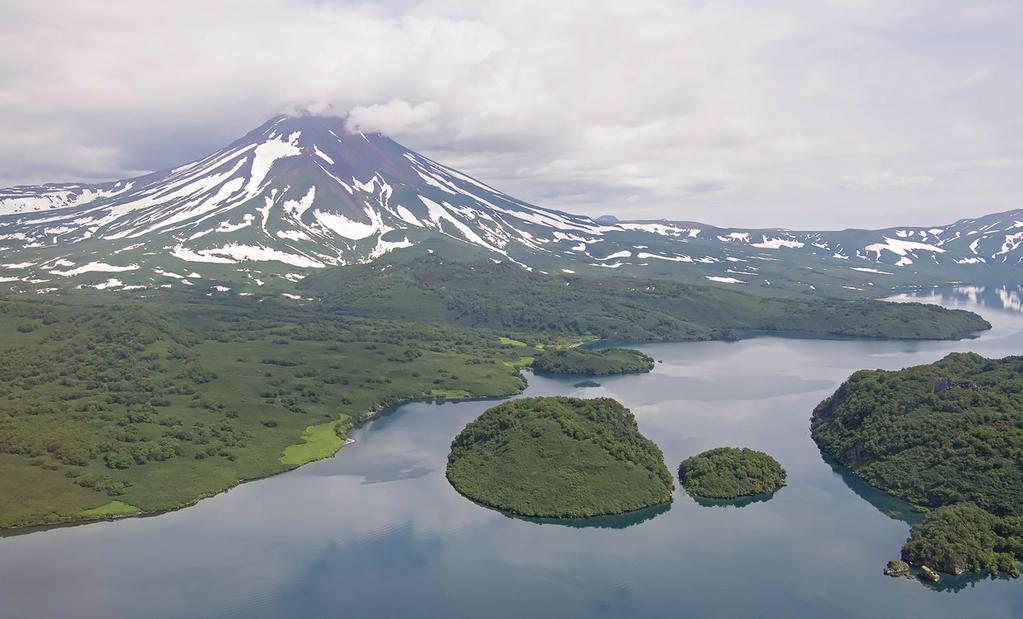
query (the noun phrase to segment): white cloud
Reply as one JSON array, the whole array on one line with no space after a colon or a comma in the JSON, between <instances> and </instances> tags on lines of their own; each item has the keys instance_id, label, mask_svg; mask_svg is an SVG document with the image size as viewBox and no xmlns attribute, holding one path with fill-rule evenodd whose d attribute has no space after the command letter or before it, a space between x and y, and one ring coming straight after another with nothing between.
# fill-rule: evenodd
<instances>
[{"instance_id":1,"label":"white cloud","mask_svg":"<svg viewBox=\"0 0 1023 619\"><path fill-rule=\"evenodd\" d=\"M1008 53L1023 22L1023 6L1010 0L991 2L846 0L773 2L646 0L624 3L438 0L381 4L291 0L150 3L110 0L100 3L68 3L55 0L7 0L0 8L0 84L0 184L117 177L139 169L170 167L220 147L280 111L300 109L342 115L351 111L353 119L531 202L593 214L702 220L723 225L850 226L941 223L962 216L1017 207L1023 183L1016 167L968 164L1018 159L1020 82L1018 58Z\"/></svg>"},{"instance_id":2,"label":"white cloud","mask_svg":"<svg viewBox=\"0 0 1023 619\"><path fill-rule=\"evenodd\" d=\"M353 127L363 131L373 131L388 134L397 134L407 132L430 132L434 130L435 126L432 121L438 117L441 111L440 106L433 102L426 102L412 105L402 99L394 99L383 105L378 104L367 106L356 106L349 111L347 117Z\"/></svg>"},{"instance_id":3,"label":"white cloud","mask_svg":"<svg viewBox=\"0 0 1023 619\"><path fill-rule=\"evenodd\" d=\"M880 192L898 190L909 190L925 188L933 184L935 179L930 176L899 176L887 171L878 173L870 173L847 177L842 181L842 187L847 190L858 192Z\"/></svg>"}]
</instances>

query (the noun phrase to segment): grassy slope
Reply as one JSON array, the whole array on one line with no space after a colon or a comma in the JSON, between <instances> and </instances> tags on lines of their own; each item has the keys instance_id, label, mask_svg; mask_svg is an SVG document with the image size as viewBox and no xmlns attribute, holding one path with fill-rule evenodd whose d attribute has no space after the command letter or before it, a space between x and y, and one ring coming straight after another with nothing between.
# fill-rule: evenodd
<instances>
[{"instance_id":1,"label":"grassy slope","mask_svg":"<svg viewBox=\"0 0 1023 619\"><path fill-rule=\"evenodd\" d=\"M1011 265L960 266L952 264L936 265L920 260L913 265L897 267L865 261L835 259L828 256L829 251L813 257L791 249L765 250L739 244L722 244L716 240L687 239L680 245L678 238L652 238L648 235L636 235L630 240L627 235L616 235L610 246L604 248L608 254L621 249L631 250L638 245L647 246L644 251L666 255L681 253L697 258L704 256L723 258L723 254L737 258L739 262L683 263L653 259L643 261L629 260L618 269L596 267L591 257L582 254L575 259L565 256L522 251L512 255L540 270L556 273L567 267L579 274L593 277L655 279L708 286L707 276L730 276L747 283L739 285L723 284L728 287L760 295L799 295L848 299L889 297L894 290L912 286L932 286L956 282L999 285L1019 279ZM849 230L843 247L861 247L879 240L875 232ZM853 267L874 269L883 273L855 271Z\"/></svg>"},{"instance_id":2,"label":"grassy slope","mask_svg":"<svg viewBox=\"0 0 1023 619\"><path fill-rule=\"evenodd\" d=\"M329 457L338 451L344 442L344 438L351 427L351 419L346 414L341 421L329 422L310 426L303 431L300 444L288 446L280 458L281 464L297 466L320 459Z\"/></svg>"},{"instance_id":3,"label":"grassy slope","mask_svg":"<svg viewBox=\"0 0 1023 619\"><path fill-rule=\"evenodd\" d=\"M148 512L178 507L246 480L280 472L308 460L329 455L340 442L340 435L323 442L322 427L364 419L367 412L404 400L429 397L438 391L459 396L490 397L512 394L525 385L513 366L524 348L500 342L497 334L472 330L346 318L267 303L254 307L140 305L99 306L0 301L0 351L7 360L0 373L0 528L103 516L89 511L116 500Z\"/></svg>"},{"instance_id":4,"label":"grassy slope","mask_svg":"<svg viewBox=\"0 0 1023 619\"><path fill-rule=\"evenodd\" d=\"M632 414L611 399L526 398L494 406L467 426L453 442L446 475L457 490L475 501L521 515L541 517L583 517L632 511L670 500L673 483L658 447L637 432Z\"/></svg>"},{"instance_id":5,"label":"grassy slope","mask_svg":"<svg viewBox=\"0 0 1023 619\"><path fill-rule=\"evenodd\" d=\"M679 341L737 337L750 332L774 332L811 335L919 339L956 339L991 326L976 314L917 304L893 304L876 301L834 301L801 297L770 297L712 287L625 278L592 279L573 276L553 276L527 271L513 264L489 262L453 263L438 255L393 257L393 262L330 270L310 276L299 285L304 293L322 298L327 305L351 314L489 328L529 334L545 334L548 338L590 336L613 339Z\"/></svg>"}]
</instances>

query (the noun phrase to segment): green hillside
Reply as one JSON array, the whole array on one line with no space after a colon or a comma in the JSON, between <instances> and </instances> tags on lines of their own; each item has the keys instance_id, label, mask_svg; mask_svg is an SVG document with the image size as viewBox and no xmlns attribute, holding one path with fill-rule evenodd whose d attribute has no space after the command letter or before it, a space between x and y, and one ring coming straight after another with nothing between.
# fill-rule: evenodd
<instances>
[{"instance_id":1,"label":"green hillside","mask_svg":"<svg viewBox=\"0 0 1023 619\"><path fill-rule=\"evenodd\" d=\"M637 350L617 348L590 350L575 347L571 348L549 348L537 352L531 366L535 372L550 374L573 375L608 375L650 372L654 366L654 359Z\"/></svg>"},{"instance_id":2,"label":"green hillside","mask_svg":"<svg viewBox=\"0 0 1023 619\"><path fill-rule=\"evenodd\" d=\"M844 301L796 297L771 297L713 287L619 277L598 279L567 275L545 275L508 263L452 261L438 254L421 256L407 255L382 265L377 263L323 271L310 276L298 285L304 294L316 296L328 306L348 314L546 334L550 337L589 336L619 340L650 341L676 341L735 338L754 333L794 334L821 337L858 337L915 339L958 339L991 326L974 313L920 304L893 304L874 300Z\"/></svg>"},{"instance_id":3,"label":"green hillside","mask_svg":"<svg viewBox=\"0 0 1023 619\"><path fill-rule=\"evenodd\" d=\"M447 468L447 478L459 492L479 503L524 516L541 517L587 517L628 512L667 502L671 497L673 482L659 448L639 433L633 415L614 399L602 398L588 400L562 397L518 399L492 407L468 425L453 441Z\"/></svg>"},{"instance_id":4,"label":"green hillside","mask_svg":"<svg viewBox=\"0 0 1023 619\"><path fill-rule=\"evenodd\" d=\"M855 373L830 397L815 408L811 424L813 437L822 449L873 486L918 505L935 509L915 531L903 551L904 556L946 571L1004 569L1006 559L994 555L1006 552L1023 560L1023 544L1019 540L1019 520L1023 512L1023 357L988 359L972 353L954 353L935 363L897 371L863 370Z\"/></svg>"},{"instance_id":5,"label":"green hillside","mask_svg":"<svg viewBox=\"0 0 1023 619\"><path fill-rule=\"evenodd\" d=\"M786 472L774 458L765 453L746 448L721 447L709 450L683 460L680 464L678 471L680 480L687 493L696 497L715 499L731 499L750 496L771 494L785 485Z\"/></svg>"},{"instance_id":6,"label":"green hillside","mask_svg":"<svg viewBox=\"0 0 1023 619\"><path fill-rule=\"evenodd\" d=\"M274 474L335 452L348 428L366 418L368 413L404 400L436 397L436 393L491 397L514 394L525 385L515 368L522 351L501 342L497 334L469 329L334 316L268 302L244 306L143 304L105 305L0 301L0 430L0 528L158 511L179 507L248 479Z\"/></svg>"}]
</instances>

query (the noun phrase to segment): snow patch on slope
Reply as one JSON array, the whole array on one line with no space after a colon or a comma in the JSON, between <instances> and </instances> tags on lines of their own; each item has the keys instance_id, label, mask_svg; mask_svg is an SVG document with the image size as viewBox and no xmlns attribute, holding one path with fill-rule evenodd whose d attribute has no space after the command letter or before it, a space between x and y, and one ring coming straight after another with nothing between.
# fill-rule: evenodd
<instances>
[{"instance_id":1,"label":"snow patch on slope","mask_svg":"<svg viewBox=\"0 0 1023 619\"><path fill-rule=\"evenodd\" d=\"M867 252L876 253L879 260L881 252L888 251L899 256L905 256L910 253L916 251L925 251L939 253L946 253L944 249L925 243L895 239L888 237L883 237L886 242L867 245L864 249Z\"/></svg>"},{"instance_id":2,"label":"snow patch on slope","mask_svg":"<svg viewBox=\"0 0 1023 619\"><path fill-rule=\"evenodd\" d=\"M51 274L67 277L73 276L89 272L123 272L137 270L139 267L138 263L125 266L120 266L112 265L100 262L92 262L66 271L56 270L49 270Z\"/></svg>"},{"instance_id":3,"label":"snow patch on slope","mask_svg":"<svg viewBox=\"0 0 1023 619\"><path fill-rule=\"evenodd\" d=\"M192 250L179 245L174 247L171 253L175 257L185 261L227 264L236 264L242 261L268 261L279 262L303 268L322 268L325 264L306 256L288 253L259 245L245 245L234 243L230 243L222 247L197 250Z\"/></svg>"},{"instance_id":4,"label":"snow patch on slope","mask_svg":"<svg viewBox=\"0 0 1023 619\"><path fill-rule=\"evenodd\" d=\"M250 170L249 180L245 187L246 193L254 196L265 180L271 168L276 161L283 158L300 155L302 150L296 145L300 135L300 131L291 134L287 140L282 139L273 139L256 146Z\"/></svg>"},{"instance_id":5,"label":"snow patch on slope","mask_svg":"<svg viewBox=\"0 0 1023 619\"><path fill-rule=\"evenodd\" d=\"M778 238L768 238L765 236L762 242L756 243L751 243L751 246L764 249L795 248L802 248L806 245L800 241Z\"/></svg>"},{"instance_id":6,"label":"snow patch on slope","mask_svg":"<svg viewBox=\"0 0 1023 619\"><path fill-rule=\"evenodd\" d=\"M746 284L747 282L731 277L711 276L705 276L705 278L711 281L722 283L737 284Z\"/></svg>"}]
</instances>

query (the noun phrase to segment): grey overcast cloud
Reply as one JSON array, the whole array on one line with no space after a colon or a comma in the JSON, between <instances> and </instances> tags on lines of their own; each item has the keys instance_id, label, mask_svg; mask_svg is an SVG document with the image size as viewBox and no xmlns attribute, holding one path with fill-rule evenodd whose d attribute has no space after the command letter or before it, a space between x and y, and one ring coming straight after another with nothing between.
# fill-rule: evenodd
<instances>
[{"instance_id":1,"label":"grey overcast cloud","mask_svg":"<svg viewBox=\"0 0 1023 619\"><path fill-rule=\"evenodd\" d=\"M1023 169L1023 2L833 0L758 2L702 1L561 2L428 0L377 4L294 0L177 1L173 2L4 0L0 13L0 185L122 178L192 160L227 144L278 112L344 115L363 130L382 131L404 144L534 204L585 214L701 221L721 225L833 228L939 223L1022 206Z\"/></svg>"}]
</instances>

